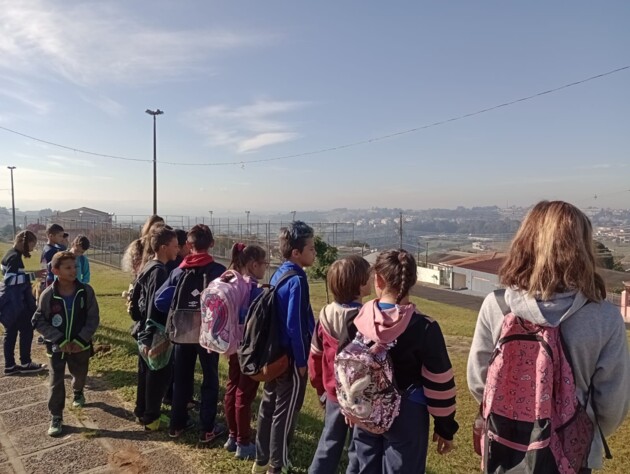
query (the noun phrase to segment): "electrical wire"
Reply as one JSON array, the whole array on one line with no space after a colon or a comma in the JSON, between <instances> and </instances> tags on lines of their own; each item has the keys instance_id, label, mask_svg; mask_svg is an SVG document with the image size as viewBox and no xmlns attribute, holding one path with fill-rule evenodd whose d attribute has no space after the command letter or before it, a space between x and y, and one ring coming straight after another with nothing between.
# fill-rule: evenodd
<instances>
[{"instance_id":1,"label":"electrical wire","mask_svg":"<svg viewBox=\"0 0 630 474\"><path fill-rule=\"evenodd\" d=\"M275 157L250 160L215 162L183 162L157 161L161 164L185 166L237 166L244 167L249 164L263 163L291 159L299 158L341 150L389 139L468 118L543 96L630 69L630 65L619 68L530 95L472 112L412 128L345 144L333 146L311 151ZM0 125L0 129L38 142L79 153L99 157L119 160L141 162L153 162L153 160L127 157L89 151L70 146L59 144L10 129Z\"/></svg>"}]
</instances>

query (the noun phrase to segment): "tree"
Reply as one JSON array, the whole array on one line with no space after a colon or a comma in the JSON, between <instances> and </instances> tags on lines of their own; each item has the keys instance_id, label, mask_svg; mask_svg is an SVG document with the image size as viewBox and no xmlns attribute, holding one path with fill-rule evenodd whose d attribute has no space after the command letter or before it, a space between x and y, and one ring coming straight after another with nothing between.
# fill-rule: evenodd
<instances>
[{"instance_id":1,"label":"tree","mask_svg":"<svg viewBox=\"0 0 630 474\"><path fill-rule=\"evenodd\" d=\"M602 243L594 239L594 243L595 255L596 263L601 267L607 269L613 269L614 265L614 259L611 250Z\"/></svg>"},{"instance_id":2,"label":"tree","mask_svg":"<svg viewBox=\"0 0 630 474\"><path fill-rule=\"evenodd\" d=\"M325 279L328 269L333 262L338 259L338 249L335 247L328 244L317 235L314 239L314 243L316 251L316 259L314 265L308 268L308 275L313 279Z\"/></svg>"}]
</instances>

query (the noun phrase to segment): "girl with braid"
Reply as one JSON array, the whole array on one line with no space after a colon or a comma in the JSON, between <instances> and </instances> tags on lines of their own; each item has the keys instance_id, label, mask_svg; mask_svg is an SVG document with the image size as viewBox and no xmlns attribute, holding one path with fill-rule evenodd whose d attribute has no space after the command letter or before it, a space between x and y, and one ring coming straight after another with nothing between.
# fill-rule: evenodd
<instances>
[{"instance_id":1,"label":"girl with braid","mask_svg":"<svg viewBox=\"0 0 630 474\"><path fill-rule=\"evenodd\" d=\"M459 426L455 420L455 385L452 368L441 329L436 321L419 312L409 298L409 291L417 280L417 266L413 255L403 250L389 250L380 253L373 268L376 299L366 303L349 327L345 342L351 341L358 331L365 337L379 344L394 345L388 351L393 363L394 378L402 396L399 415L395 418L389 430L382 434L374 434L355 425L353 433L354 455L350 457L347 473L424 473L429 439L429 414L434 418L434 432L431 439L437 443L437 452L444 455L453 449L453 438Z\"/></svg>"}]
</instances>

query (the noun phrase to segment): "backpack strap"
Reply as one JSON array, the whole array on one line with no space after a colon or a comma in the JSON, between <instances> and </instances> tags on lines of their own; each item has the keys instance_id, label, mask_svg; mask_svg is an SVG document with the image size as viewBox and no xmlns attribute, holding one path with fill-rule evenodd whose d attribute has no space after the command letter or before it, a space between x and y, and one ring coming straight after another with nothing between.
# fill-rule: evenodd
<instances>
[{"instance_id":1,"label":"backpack strap","mask_svg":"<svg viewBox=\"0 0 630 474\"><path fill-rule=\"evenodd\" d=\"M281 283L282 283L292 277L298 275L298 273L294 270L289 270L277 281L273 287L279 287Z\"/></svg>"},{"instance_id":2,"label":"backpack strap","mask_svg":"<svg viewBox=\"0 0 630 474\"><path fill-rule=\"evenodd\" d=\"M495 296L497 302L504 316L505 316L511 312L511 310L505 299L505 295L506 291L505 289L500 289L498 290L494 290L493 292Z\"/></svg>"}]
</instances>

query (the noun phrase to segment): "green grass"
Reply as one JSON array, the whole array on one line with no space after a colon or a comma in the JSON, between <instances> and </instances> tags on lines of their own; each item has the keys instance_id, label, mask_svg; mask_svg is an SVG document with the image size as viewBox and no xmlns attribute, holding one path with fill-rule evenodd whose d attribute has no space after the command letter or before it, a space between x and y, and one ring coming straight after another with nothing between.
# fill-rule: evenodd
<instances>
[{"instance_id":1,"label":"green grass","mask_svg":"<svg viewBox=\"0 0 630 474\"><path fill-rule=\"evenodd\" d=\"M111 351L96 354L91 363L91 376L100 378L131 405L135 399L137 357L135 342L129 335L130 319L126 312L122 292L127 289L130 277L120 271L92 262L93 286L99 296L98 300L101 312L101 325L95 337L95 343L111 345ZM461 428L455 438L456 450L444 458L436 454L434 446L430 446L426 472L437 474L453 474L477 472L479 465L479 459L472 450L471 428L478 406L466 388L466 367L467 355L476 320L476 312L413 297L414 302L420 310L438 321L446 337L458 387L458 405L457 418ZM306 473L316 447L323 424L323 415L314 390L308 387L304 405L300 413L294 442L291 448L291 457L298 473ZM251 462L237 461L223 449L197 449L194 434L190 434L175 442L181 453L202 471L220 474L250 472ZM630 471L630 419L626 421L619 431L608 440L615 459L606 462L605 473L626 473ZM320 281L310 284L312 305L316 312L326 303L325 287ZM225 387L227 372L226 360L221 358L220 367L221 386ZM39 255L35 254L32 259L26 261L28 270L39 268ZM0 244L0 251L5 252L8 246ZM197 384L200 380L200 370L196 370ZM253 408L255 414L258 404L258 398ZM222 417L222 409L220 405L218 417ZM344 472L345 464L340 467L339 472Z\"/></svg>"}]
</instances>

